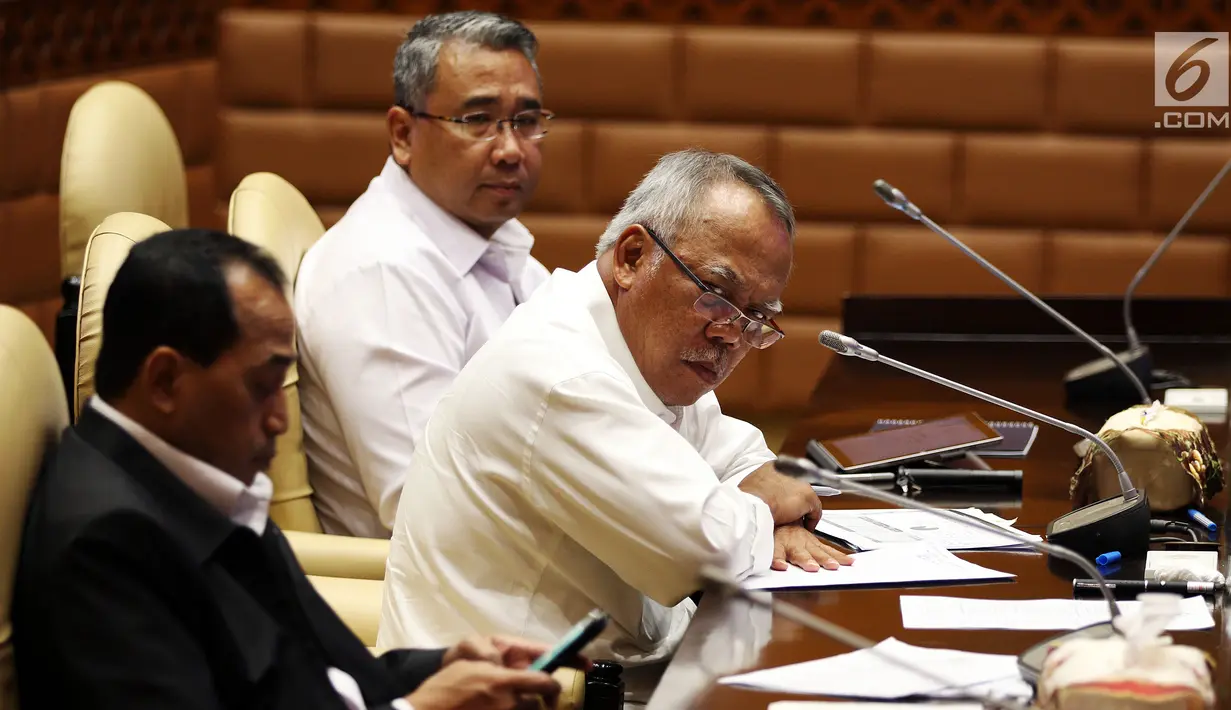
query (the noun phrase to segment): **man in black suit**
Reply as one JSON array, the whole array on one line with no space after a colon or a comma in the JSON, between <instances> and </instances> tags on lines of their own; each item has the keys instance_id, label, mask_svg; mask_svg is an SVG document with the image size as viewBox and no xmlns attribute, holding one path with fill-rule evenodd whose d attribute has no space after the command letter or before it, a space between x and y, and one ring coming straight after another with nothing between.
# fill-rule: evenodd
<instances>
[{"instance_id":1,"label":"man in black suit","mask_svg":"<svg viewBox=\"0 0 1231 710\"><path fill-rule=\"evenodd\" d=\"M269 256L234 236L202 230L180 230L157 235L133 247L110 287L103 314L104 339L96 367L96 396L84 407L75 430L68 430L33 493L23 538L14 602L16 664L23 710L87 708L91 710L261 708L360 710L504 709L545 698L552 705L560 688L549 675L524 669L545 647L512 639L474 639L449 649L390 652L376 659L314 590L278 528L266 517L273 486L264 474L288 419L282 383L294 356L294 320L284 293L285 277Z\"/></svg>"}]
</instances>

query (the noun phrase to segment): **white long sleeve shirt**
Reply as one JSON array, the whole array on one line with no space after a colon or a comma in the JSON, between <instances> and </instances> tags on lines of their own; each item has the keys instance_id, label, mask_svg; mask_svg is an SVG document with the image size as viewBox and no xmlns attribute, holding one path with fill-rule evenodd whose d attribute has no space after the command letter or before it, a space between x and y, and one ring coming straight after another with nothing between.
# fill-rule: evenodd
<instances>
[{"instance_id":1,"label":"white long sleeve shirt","mask_svg":"<svg viewBox=\"0 0 1231 710\"><path fill-rule=\"evenodd\" d=\"M690 621L701 565L717 563L739 576L767 570L772 560L774 523L767 504L736 486L746 475L774 458L756 427L723 415L712 392L688 407L664 407L640 373L619 329L611 300L593 262L578 273L559 270L470 361L434 411L412 461L392 537L378 641L380 647L452 643L468 635L506 633L553 643L596 606L611 614L613 622L589 653L629 664L648 663L669 657Z\"/></svg>"},{"instance_id":2,"label":"white long sleeve shirt","mask_svg":"<svg viewBox=\"0 0 1231 710\"><path fill-rule=\"evenodd\" d=\"M300 360L299 393L309 474L318 513L326 533L388 538L411 458L429 414L463 366L507 318L548 276L547 270L530 255L534 237L516 220L510 220L487 240L432 202L391 158L366 191L305 256L300 267L294 293Z\"/></svg>"},{"instance_id":3,"label":"white long sleeve shirt","mask_svg":"<svg viewBox=\"0 0 1231 710\"><path fill-rule=\"evenodd\" d=\"M255 475L253 482L246 486L234 477L172 446L95 395L89 401L90 406L122 429L191 490L237 525L247 527L259 536L263 535L268 522L268 513L273 491L272 481L262 472ZM331 684L349 710L366 710L366 705L359 687L354 678L342 670L333 667L326 669ZM395 699L392 704L393 710L414 710L405 699Z\"/></svg>"}]
</instances>

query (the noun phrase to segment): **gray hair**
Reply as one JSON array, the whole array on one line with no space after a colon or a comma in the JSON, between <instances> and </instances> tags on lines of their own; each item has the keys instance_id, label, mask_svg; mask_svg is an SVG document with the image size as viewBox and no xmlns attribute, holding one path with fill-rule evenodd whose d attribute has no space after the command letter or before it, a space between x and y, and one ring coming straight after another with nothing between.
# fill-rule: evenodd
<instances>
[{"instance_id":1,"label":"gray hair","mask_svg":"<svg viewBox=\"0 0 1231 710\"><path fill-rule=\"evenodd\" d=\"M425 17L413 26L399 47L395 56L393 73L396 105L415 110L422 110L426 97L434 89L440 49L446 40L458 40L496 51L515 49L521 52L532 65L541 87L541 78L536 61L538 42L533 32L521 23L498 14L474 11L462 11Z\"/></svg>"},{"instance_id":2,"label":"gray hair","mask_svg":"<svg viewBox=\"0 0 1231 710\"><path fill-rule=\"evenodd\" d=\"M795 218L793 209L779 185L762 170L735 156L696 149L689 149L664 155L630 194L619 211L610 222L597 244L595 254L599 257L614 246L620 235L631 225L640 224L651 227L664 243L671 247L679 233L689 231L702 217L695 209L713 186L725 183L741 183L755 190L786 229L793 243L795 232Z\"/></svg>"}]
</instances>

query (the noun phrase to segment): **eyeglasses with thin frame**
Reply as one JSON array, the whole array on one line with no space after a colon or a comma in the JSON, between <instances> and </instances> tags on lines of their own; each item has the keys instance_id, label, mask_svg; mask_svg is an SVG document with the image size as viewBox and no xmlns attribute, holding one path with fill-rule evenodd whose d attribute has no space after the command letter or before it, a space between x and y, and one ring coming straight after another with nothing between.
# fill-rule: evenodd
<instances>
[{"instance_id":1,"label":"eyeglasses with thin frame","mask_svg":"<svg viewBox=\"0 0 1231 710\"><path fill-rule=\"evenodd\" d=\"M491 141L501 134L504 124L509 125L515 135L525 140L540 141L548 132L548 124L555 117L552 112L541 109L531 109L519 112L510 118L499 119L487 112L476 112L458 116L446 116L432 114L404 107L412 116L445 122L451 126L455 132L462 136L476 141L485 142Z\"/></svg>"},{"instance_id":2,"label":"eyeglasses with thin frame","mask_svg":"<svg viewBox=\"0 0 1231 710\"><path fill-rule=\"evenodd\" d=\"M764 349L781 340L786 335L771 318L760 320L749 317L697 277L661 240L653 229L645 225L641 225L651 238L702 292L694 303L694 309L713 323L720 325L729 325L734 324L739 328L742 338L755 348Z\"/></svg>"}]
</instances>

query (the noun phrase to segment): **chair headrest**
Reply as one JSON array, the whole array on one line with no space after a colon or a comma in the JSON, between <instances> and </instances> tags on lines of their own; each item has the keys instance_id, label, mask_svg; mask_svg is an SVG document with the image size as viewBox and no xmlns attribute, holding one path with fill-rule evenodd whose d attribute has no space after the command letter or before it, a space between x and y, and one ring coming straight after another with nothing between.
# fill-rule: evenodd
<instances>
[{"instance_id":1,"label":"chair headrest","mask_svg":"<svg viewBox=\"0 0 1231 710\"><path fill-rule=\"evenodd\" d=\"M170 230L169 226L156 218L140 213L123 212L108 216L95 228L90 236L84 253L78 309L76 340L76 359L74 405L75 413L79 414L82 406L94 392L94 369L102 338L102 318L107 292L116 274L134 244L156 234Z\"/></svg>"}]
</instances>

